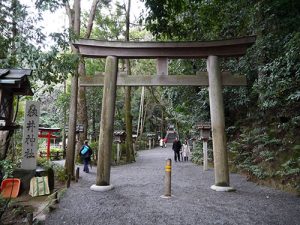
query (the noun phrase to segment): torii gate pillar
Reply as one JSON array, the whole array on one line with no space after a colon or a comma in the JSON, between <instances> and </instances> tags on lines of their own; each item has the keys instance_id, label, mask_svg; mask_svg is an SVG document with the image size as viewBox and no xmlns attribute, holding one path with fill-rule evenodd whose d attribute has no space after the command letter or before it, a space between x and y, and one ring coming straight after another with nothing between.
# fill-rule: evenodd
<instances>
[{"instance_id":1,"label":"torii gate pillar","mask_svg":"<svg viewBox=\"0 0 300 225\"><path fill-rule=\"evenodd\" d=\"M91 190L98 191L104 191L112 189L113 187L110 183L111 157L113 138L113 131L115 108L117 75L118 71L118 58L114 56L108 56L106 59L103 93L102 107L100 127L99 146L98 159L97 172L96 185L91 185Z\"/></svg>"},{"instance_id":2,"label":"torii gate pillar","mask_svg":"<svg viewBox=\"0 0 300 225\"><path fill-rule=\"evenodd\" d=\"M218 191L233 191L234 189L229 186L229 178L228 161L226 145L225 128L225 124L224 109L222 91L222 83L221 74L219 66L218 57L216 56L208 56L207 63L207 67L209 82L209 94L210 108L211 122L213 143L214 165L215 180L215 184L211 186L211 189Z\"/></svg>"}]
</instances>

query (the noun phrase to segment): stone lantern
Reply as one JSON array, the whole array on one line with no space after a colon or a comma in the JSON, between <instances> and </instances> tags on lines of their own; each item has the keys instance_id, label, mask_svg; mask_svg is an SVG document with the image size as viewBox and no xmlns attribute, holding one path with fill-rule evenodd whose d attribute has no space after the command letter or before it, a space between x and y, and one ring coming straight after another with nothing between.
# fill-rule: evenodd
<instances>
[{"instance_id":1,"label":"stone lantern","mask_svg":"<svg viewBox=\"0 0 300 225\"><path fill-rule=\"evenodd\" d=\"M132 139L133 143L135 143L137 139L137 134L132 134Z\"/></svg>"},{"instance_id":2,"label":"stone lantern","mask_svg":"<svg viewBox=\"0 0 300 225\"><path fill-rule=\"evenodd\" d=\"M204 171L208 170L208 160L207 147L207 143L208 141L211 137L211 127L210 123L206 122L202 123L199 123L197 126L197 127L200 131L200 140L204 141L203 142L203 169Z\"/></svg>"},{"instance_id":3,"label":"stone lantern","mask_svg":"<svg viewBox=\"0 0 300 225\"><path fill-rule=\"evenodd\" d=\"M136 146L137 134L135 133L132 134L133 150L135 156L135 154L137 149L136 150Z\"/></svg>"},{"instance_id":4,"label":"stone lantern","mask_svg":"<svg viewBox=\"0 0 300 225\"><path fill-rule=\"evenodd\" d=\"M156 134L154 133L148 133L147 136L149 143L149 150L153 147L155 146L155 140Z\"/></svg>"},{"instance_id":5,"label":"stone lantern","mask_svg":"<svg viewBox=\"0 0 300 225\"><path fill-rule=\"evenodd\" d=\"M117 146L117 163L118 165L120 161L121 153L120 144L125 142L126 136L126 132L123 130L116 130L118 131L114 131L113 136L113 140L115 144L116 142Z\"/></svg>"},{"instance_id":6,"label":"stone lantern","mask_svg":"<svg viewBox=\"0 0 300 225\"><path fill-rule=\"evenodd\" d=\"M192 141L192 146L191 151L192 151L196 148L197 134L198 133L196 129L198 128L194 126L193 125L191 132L191 136L190 140Z\"/></svg>"}]
</instances>

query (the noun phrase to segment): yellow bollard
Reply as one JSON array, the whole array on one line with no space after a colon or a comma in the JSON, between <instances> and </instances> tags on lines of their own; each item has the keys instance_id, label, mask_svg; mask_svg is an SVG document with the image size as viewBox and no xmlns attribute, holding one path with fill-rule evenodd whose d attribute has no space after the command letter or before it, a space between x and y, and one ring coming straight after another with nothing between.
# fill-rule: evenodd
<instances>
[{"instance_id":1,"label":"yellow bollard","mask_svg":"<svg viewBox=\"0 0 300 225\"><path fill-rule=\"evenodd\" d=\"M164 195L160 197L164 198L171 198L171 175L172 163L171 159L167 159L166 161L165 172L165 178Z\"/></svg>"}]
</instances>

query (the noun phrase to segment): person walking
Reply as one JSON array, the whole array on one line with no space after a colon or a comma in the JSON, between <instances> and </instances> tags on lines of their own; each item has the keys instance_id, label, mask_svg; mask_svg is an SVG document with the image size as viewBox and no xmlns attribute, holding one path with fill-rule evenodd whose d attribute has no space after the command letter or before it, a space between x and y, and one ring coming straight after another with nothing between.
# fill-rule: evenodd
<instances>
[{"instance_id":1,"label":"person walking","mask_svg":"<svg viewBox=\"0 0 300 225\"><path fill-rule=\"evenodd\" d=\"M175 138L175 140L174 140L172 148L174 152L174 159L176 163L178 158L178 161L180 161L180 152L182 145L179 139L178 141L178 138Z\"/></svg>"},{"instance_id":2,"label":"person walking","mask_svg":"<svg viewBox=\"0 0 300 225\"><path fill-rule=\"evenodd\" d=\"M88 166L91 160L91 156L93 153L92 149L91 148L88 144L88 140L86 140L85 142L84 140L84 145L82 147L80 151L80 154L84 162L84 167L83 171L87 173L89 173L89 168Z\"/></svg>"},{"instance_id":3,"label":"person walking","mask_svg":"<svg viewBox=\"0 0 300 225\"><path fill-rule=\"evenodd\" d=\"M185 141L182 148L183 152L183 159L184 161L188 161L188 157L190 156L190 148L187 140L185 140Z\"/></svg>"},{"instance_id":4,"label":"person walking","mask_svg":"<svg viewBox=\"0 0 300 225\"><path fill-rule=\"evenodd\" d=\"M160 147L163 148L164 146L164 140L165 139L161 138L159 144L160 142Z\"/></svg>"},{"instance_id":5,"label":"person walking","mask_svg":"<svg viewBox=\"0 0 300 225\"><path fill-rule=\"evenodd\" d=\"M163 145L165 149L167 147L166 142L167 144L167 139L166 136L163 140Z\"/></svg>"}]
</instances>

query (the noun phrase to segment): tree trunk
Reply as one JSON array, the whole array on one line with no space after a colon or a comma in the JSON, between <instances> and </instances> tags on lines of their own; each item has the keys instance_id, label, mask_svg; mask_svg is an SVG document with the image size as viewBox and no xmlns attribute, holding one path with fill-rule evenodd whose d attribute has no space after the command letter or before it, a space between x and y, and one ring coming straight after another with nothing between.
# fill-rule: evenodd
<instances>
[{"instance_id":1,"label":"tree trunk","mask_svg":"<svg viewBox=\"0 0 300 225\"><path fill-rule=\"evenodd\" d=\"M68 174L72 174L74 176L75 150L76 134L77 105L77 98L79 95L78 106L80 110L78 114L78 123L84 125L84 133L79 136L79 140L77 143L77 150L81 146L84 140L87 139L87 112L86 107L85 88L78 88L78 76L85 76L85 67L83 59L80 59L77 69L73 78L72 79L70 111L69 122L69 128L68 145L66 157L66 162L65 166ZM66 11L69 18L69 23L70 29L74 30L74 34L78 37L80 36L80 0L74 0L73 11L70 7L68 1L66 4ZM99 0L94 0L92 4L87 27L85 38L89 38L91 33L93 21L95 16L96 9L99 2ZM72 51L77 54L78 50L72 46Z\"/></svg>"},{"instance_id":2,"label":"tree trunk","mask_svg":"<svg viewBox=\"0 0 300 225\"><path fill-rule=\"evenodd\" d=\"M139 138L140 128L141 122L143 113L143 109L144 105L143 107L144 99L144 87L143 85L141 92L140 106L139 109L138 121L137 126L137 135Z\"/></svg>"},{"instance_id":3,"label":"tree trunk","mask_svg":"<svg viewBox=\"0 0 300 225\"><path fill-rule=\"evenodd\" d=\"M71 174L72 177L74 177L75 152L76 132L76 128L77 106L78 84L78 70L79 69L75 70L74 75L72 78L71 85L71 96L69 116L68 137L66 156L65 168L68 175ZM74 0L74 8L73 6L74 11L71 10L69 5L67 1L66 6L67 13L69 17L70 29L73 29L75 35L79 36L80 32L80 0ZM74 54L78 54L78 50L73 46L70 47L72 47L72 51Z\"/></svg>"},{"instance_id":4,"label":"tree trunk","mask_svg":"<svg viewBox=\"0 0 300 225\"><path fill-rule=\"evenodd\" d=\"M131 87L125 87L125 114L126 132L126 147L127 145L126 152L126 160L127 162L131 162L134 161L133 143L132 140L132 124L131 105Z\"/></svg>"},{"instance_id":5,"label":"tree trunk","mask_svg":"<svg viewBox=\"0 0 300 225\"><path fill-rule=\"evenodd\" d=\"M67 157L66 156L66 131L65 127L66 127L67 114L66 110L66 106L64 105L63 111L64 111L63 127L63 136L62 134L63 138L62 142L63 154L63 158ZM64 81L64 94L66 94L66 81Z\"/></svg>"},{"instance_id":6,"label":"tree trunk","mask_svg":"<svg viewBox=\"0 0 300 225\"><path fill-rule=\"evenodd\" d=\"M79 133L79 139L77 145L77 151L75 152L78 152L80 147L83 145L84 140L86 140L88 135L87 131L88 129L88 117L87 110L86 95L86 91L85 87L79 87L78 98L78 124L82 124L84 129L83 133ZM84 37L87 39L90 37L92 30L94 18L95 18L96 10L99 0L94 0L92 4L91 8L87 25L87 29ZM79 64L79 77L87 76L86 75L84 59L82 57Z\"/></svg>"},{"instance_id":7,"label":"tree trunk","mask_svg":"<svg viewBox=\"0 0 300 225\"><path fill-rule=\"evenodd\" d=\"M133 147L132 134L132 124L131 105L131 87L129 87L131 86L125 87L125 113L126 133L126 160L127 162L131 162L135 160L134 157ZM126 41L129 41L129 32L130 16L130 12L131 0L128 0L128 4L126 14L126 30L125 37ZM131 70L129 58L125 60L127 71L127 75L131 75Z\"/></svg>"},{"instance_id":8,"label":"tree trunk","mask_svg":"<svg viewBox=\"0 0 300 225\"><path fill-rule=\"evenodd\" d=\"M147 110L146 111L147 107L147 106L146 104L143 108L141 116L141 121L140 136L142 136L143 135L145 122L146 118Z\"/></svg>"},{"instance_id":9,"label":"tree trunk","mask_svg":"<svg viewBox=\"0 0 300 225\"><path fill-rule=\"evenodd\" d=\"M13 99L14 99L12 91L8 89L4 89L0 90L0 116L2 116L6 117L6 125L8 126L12 125L14 121L13 114L14 109L13 108ZM9 130L4 130L0 131L0 160L6 159L8 150L9 147L10 139L13 133L13 130L7 131Z\"/></svg>"},{"instance_id":10,"label":"tree trunk","mask_svg":"<svg viewBox=\"0 0 300 225\"><path fill-rule=\"evenodd\" d=\"M96 113L95 109L93 109L92 114L92 128L93 132L92 133L92 140L95 141L96 141Z\"/></svg>"},{"instance_id":11,"label":"tree trunk","mask_svg":"<svg viewBox=\"0 0 300 225\"><path fill-rule=\"evenodd\" d=\"M12 21L12 31L11 29L12 35L11 52L12 60L10 60L10 66L12 67L16 66L16 50L15 41L17 34L17 24L16 20L18 8L18 2L17 0L13 0L11 1ZM0 91L0 104L2 104L4 100L4 98L6 98L8 103L9 108L4 107L2 110L0 106L0 117L2 113L1 110L8 111L8 112L10 116L6 122L7 124L5 125L10 125L13 121L12 122L13 112L13 98L14 100L13 93L9 90L10 89L6 90L5 89ZM4 130L6 131L0 131L0 160L2 160L6 158L10 142L10 139L13 134L13 130L8 131Z\"/></svg>"},{"instance_id":12,"label":"tree trunk","mask_svg":"<svg viewBox=\"0 0 300 225\"><path fill-rule=\"evenodd\" d=\"M76 131L76 124L77 106L77 102L78 82L78 73L76 70L75 73L73 77L72 76L71 87L71 97L69 114L68 133L68 138L66 154L66 159L65 166L66 172L67 174L71 174L71 176L74 176L74 172L75 154Z\"/></svg>"},{"instance_id":13,"label":"tree trunk","mask_svg":"<svg viewBox=\"0 0 300 225\"><path fill-rule=\"evenodd\" d=\"M161 138L164 138L164 116L163 107L161 107L161 124L160 128Z\"/></svg>"},{"instance_id":14,"label":"tree trunk","mask_svg":"<svg viewBox=\"0 0 300 225\"><path fill-rule=\"evenodd\" d=\"M78 141L76 147L76 152L79 152L80 147L82 146L84 142L87 138L88 120L87 112L86 95L85 87L79 87L78 90L78 113L77 120L78 124L83 125L83 132L78 135L79 136ZM86 75L85 72L85 65L84 60L81 56L78 68L79 72L79 77L82 77Z\"/></svg>"}]
</instances>

